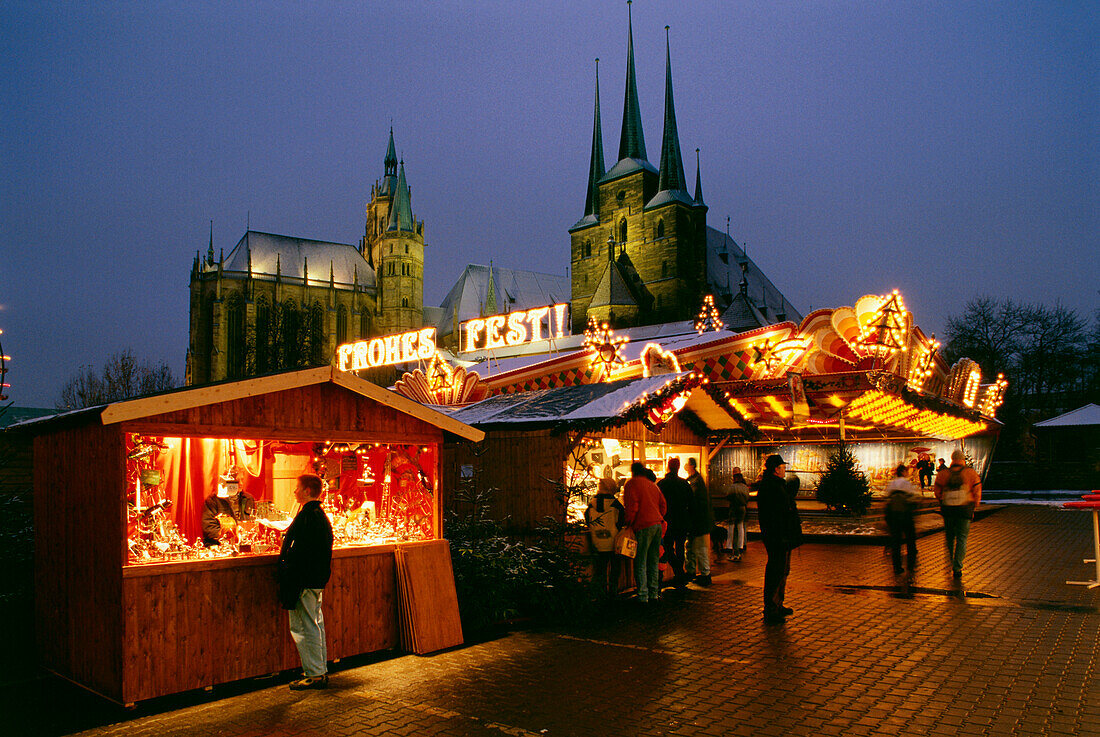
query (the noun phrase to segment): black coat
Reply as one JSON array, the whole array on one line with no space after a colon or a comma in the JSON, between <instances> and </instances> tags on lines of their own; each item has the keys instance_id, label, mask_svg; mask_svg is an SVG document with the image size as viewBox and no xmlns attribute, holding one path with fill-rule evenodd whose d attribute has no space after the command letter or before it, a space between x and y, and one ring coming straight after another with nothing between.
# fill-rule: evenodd
<instances>
[{"instance_id":1,"label":"black coat","mask_svg":"<svg viewBox=\"0 0 1100 737\"><path fill-rule=\"evenodd\" d=\"M801 544L801 524L795 503L789 494L784 480L769 471L759 482L757 499L758 515L762 537L766 546L792 549Z\"/></svg>"},{"instance_id":2,"label":"black coat","mask_svg":"<svg viewBox=\"0 0 1100 737\"><path fill-rule=\"evenodd\" d=\"M281 604L288 609L294 608L303 588L324 588L330 578L333 537L331 525L318 500L311 500L304 504L284 534L277 568Z\"/></svg>"},{"instance_id":3,"label":"black coat","mask_svg":"<svg viewBox=\"0 0 1100 737\"><path fill-rule=\"evenodd\" d=\"M681 478L676 474L666 474L657 484L665 498L666 504L665 520L668 526L665 534L672 534L676 536L686 536L689 532L692 490L687 481Z\"/></svg>"}]
</instances>

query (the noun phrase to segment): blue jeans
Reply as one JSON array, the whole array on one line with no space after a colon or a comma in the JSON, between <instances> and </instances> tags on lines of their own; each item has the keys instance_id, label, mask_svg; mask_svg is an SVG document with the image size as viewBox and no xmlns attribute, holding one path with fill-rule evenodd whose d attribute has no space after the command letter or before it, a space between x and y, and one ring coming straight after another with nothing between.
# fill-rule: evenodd
<instances>
[{"instance_id":1,"label":"blue jeans","mask_svg":"<svg viewBox=\"0 0 1100 737\"><path fill-rule=\"evenodd\" d=\"M961 573L963 566L969 530L971 521L968 508L964 507L959 508L943 507L944 515L944 527L947 557L950 562L954 573Z\"/></svg>"},{"instance_id":2,"label":"blue jeans","mask_svg":"<svg viewBox=\"0 0 1100 737\"><path fill-rule=\"evenodd\" d=\"M658 565L661 535L661 527L659 523L643 529L636 531L637 548L636 555L634 561L634 572L638 599L642 602L658 599L660 582Z\"/></svg>"},{"instance_id":3,"label":"blue jeans","mask_svg":"<svg viewBox=\"0 0 1100 737\"><path fill-rule=\"evenodd\" d=\"M303 667L303 672L306 677L317 677L327 673L327 652L323 616L321 607L323 589L303 589L295 609L289 611L290 632L298 650Z\"/></svg>"},{"instance_id":4,"label":"blue jeans","mask_svg":"<svg viewBox=\"0 0 1100 737\"><path fill-rule=\"evenodd\" d=\"M693 536L689 538L688 545L687 559L685 565L685 571L688 578L694 578L697 569L700 576L707 576L711 575L710 558L710 534Z\"/></svg>"}]
</instances>

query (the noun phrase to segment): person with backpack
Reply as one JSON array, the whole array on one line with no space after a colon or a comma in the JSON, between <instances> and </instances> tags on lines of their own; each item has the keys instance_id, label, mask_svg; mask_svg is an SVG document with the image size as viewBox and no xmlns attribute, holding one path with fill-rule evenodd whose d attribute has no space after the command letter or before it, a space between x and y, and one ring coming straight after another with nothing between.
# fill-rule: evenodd
<instances>
[{"instance_id":1,"label":"person with backpack","mask_svg":"<svg viewBox=\"0 0 1100 737\"><path fill-rule=\"evenodd\" d=\"M591 500L585 512L585 520L587 524L590 547L594 556L594 570L593 583L599 596L611 599L616 595L621 571L621 556L614 551L615 542L619 533L625 525L625 508L615 497L618 487L612 476L611 466L606 467L598 488L598 492Z\"/></svg>"},{"instance_id":2,"label":"person with backpack","mask_svg":"<svg viewBox=\"0 0 1100 737\"><path fill-rule=\"evenodd\" d=\"M951 466L938 471L934 484L934 496L940 501L944 524L945 537L948 559L951 564L954 578L961 579L968 535L975 508L981 499L982 484L978 475L974 469L966 465L965 453L961 450L954 450L951 455Z\"/></svg>"},{"instance_id":3,"label":"person with backpack","mask_svg":"<svg viewBox=\"0 0 1100 737\"><path fill-rule=\"evenodd\" d=\"M918 495L911 481L907 478L908 468L902 464L897 467L894 479L886 486L886 495L885 518L889 534L894 574L899 575L906 569L910 577L915 573L917 556L914 511ZM903 569L901 559L901 546L904 541L906 548L906 568Z\"/></svg>"}]
</instances>

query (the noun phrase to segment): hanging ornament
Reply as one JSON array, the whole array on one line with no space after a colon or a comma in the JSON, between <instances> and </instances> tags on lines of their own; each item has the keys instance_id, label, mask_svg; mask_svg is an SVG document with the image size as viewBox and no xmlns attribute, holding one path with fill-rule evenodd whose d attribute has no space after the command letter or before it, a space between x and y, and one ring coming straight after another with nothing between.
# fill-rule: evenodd
<instances>
[{"instance_id":1,"label":"hanging ornament","mask_svg":"<svg viewBox=\"0 0 1100 737\"><path fill-rule=\"evenodd\" d=\"M589 363L601 381L611 381L613 373L617 367L621 366L626 362L621 354L621 349L629 340L624 336L616 336L607 323L597 324L594 318L590 318L584 336L584 347L592 352L589 358Z\"/></svg>"}]
</instances>

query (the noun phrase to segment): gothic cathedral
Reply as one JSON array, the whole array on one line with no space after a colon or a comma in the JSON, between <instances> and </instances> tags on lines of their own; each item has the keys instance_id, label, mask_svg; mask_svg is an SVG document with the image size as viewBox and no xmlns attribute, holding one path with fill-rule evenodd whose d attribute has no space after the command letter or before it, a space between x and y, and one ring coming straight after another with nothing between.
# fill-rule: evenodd
<instances>
[{"instance_id":1,"label":"gothic cathedral","mask_svg":"<svg viewBox=\"0 0 1100 737\"><path fill-rule=\"evenodd\" d=\"M367 204L365 230L358 247L248 230L229 254L215 257L212 236L205 258L196 253L190 280L190 325L186 372L188 385L255 376L286 369L329 364L338 345L351 340L419 328L423 323L424 225L414 217L403 162L398 162L391 128L382 181L375 181Z\"/></svg>"}]
</instances>

